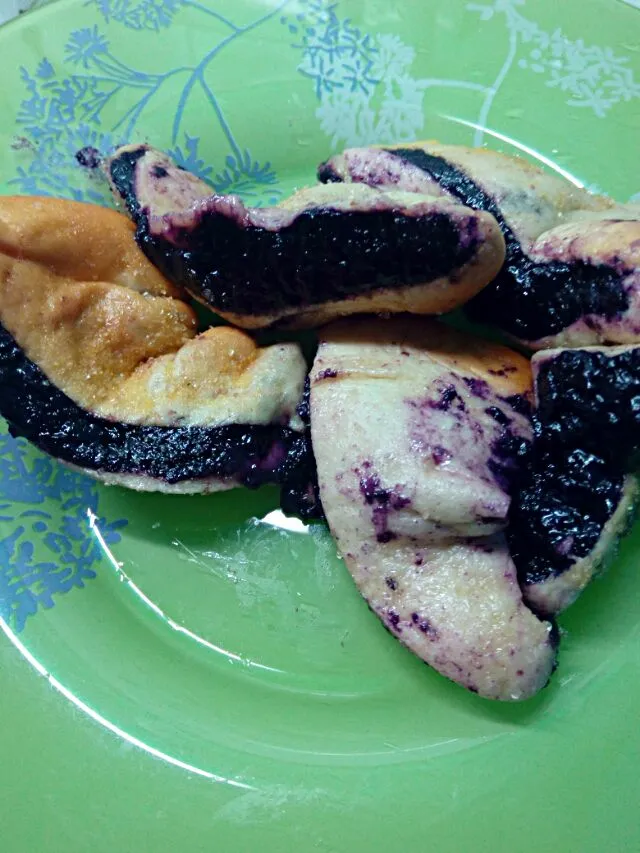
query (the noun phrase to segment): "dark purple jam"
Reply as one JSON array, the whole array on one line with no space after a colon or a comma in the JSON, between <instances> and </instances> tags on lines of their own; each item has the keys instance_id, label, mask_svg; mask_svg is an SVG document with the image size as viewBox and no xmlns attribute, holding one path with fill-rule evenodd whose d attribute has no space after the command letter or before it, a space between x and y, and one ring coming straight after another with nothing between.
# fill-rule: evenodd
<instances>
[{"instance_id":1,"label":"dark purple jam","mask_svg":"<svg viewBox=\"0 0 640 853\"><path fill-rule=\"evenodd\" d=\"M640 349L633 349L612 355L606 351L564 350L542 362L537 377L538 410L535 420L535 441L519 489L512 503L508 533L512 555L522 582L527 586L564 573L577 560L588 556L598 543L605 525L613 515L622 499L625 473L637 470L640 463Z\"/></svg>"},{"instance_id":2,"label":"dark purple jam","mask_svg":"<svg viewBox=\"0 0 640 853\"><path fill-rule=\"evenodd\" d=\"M615 354L593 350L565 350L541 362L537 378L538 409L534 420L535 434L533 448L511 507L508 533L511 551L521 582L531 585L562 574L578 560L591 554L622 498L625 474L636 471L640 463L640 348Z\"/></svg>"},{"instance_id":3,"label":"dark purple jam","mask_svg":"<svg viewBox=\"0 0 640 853\"><path fill-rule=\"evenodd\" d=\"M75 152L75 158L79 165L90 170L94 170L99 168L102 162L102 156L99 150L92 146L87 146Z\"/></svg>"},{"instance_id":4,"label":"dark purple jam","mask_svg":"<svg viewBox=\"0 0 640 853\"><path fill-rule=\"evenodd\" d=\"M318 180L322 183L326 184L331 183L342 183L342 178L334 169L330 162L324 162L318 167L317 174Z\"/></svg>"},{"instance_id":5,"label":"dark purple jam","mask_svg":"<svg viewBox=\"0 0 640 853\"><path fill-rule=\"evenodd\" d=\"M526 463L531 446L531 441L515 433L509 427L504 427L498 437L491 443L491 455L486 463L499 487L508 494L512 494L518 483L521 470Z\"/></svg>"},{"instance_id":6,"label":"dark purple jam","mask_svg":"<svg viewBox=\"0 0 640 853\"><path fill-rule=\"evenodd\" d=\"M516 412L528 418L531 418L533 414L533 407L530 398L523 394L514 394L498 398L502 400Z\"/></svg>"},{"instance_id":7,"label":"dark purple jam","mask_svg":"<svg viewBox=\"0 0 640 853\"><path fill-rule=\"evenodd\" d=\"M605 266L596 266L577 261L571 264L554 261L543 263L534 262L525 254L519 241L505 220L495 199L459 168L442 157L417 149L389 149L388 153L422 170L439 183L443 188L466 206L491 213L501 227L506 242L506 260L498 276L464 307L472 320L495 326L516 337L526 340L534 340L560 332L586 315L596 315L612 320L628 310L629 300L623 286L621 273ZM317 176L324 182L341 180L327 164L322 165Z\"/></svg>"},{"instance_id":8,"label":"dark purple jam","mask_svg":"<svg viewBox=\"0 0 640 853\"><path fill-rule=\"evenodd\" d=\"M398 613L392 609L388 609L388 622L392 629L396 631L400 632L399 623L400 625L400 617Z\"/></svg>"},{"instance_id":9,"label":"dark purple jam","mask_svg":"<svg viewBox=\"0 0 640 853\"><path fill-rule=\"evenodd\" d=\"M386 488L382 485L379 477L372 469L370 461L364 460L361 469L355 469L355 473L360 476L359 485L359 490L367 506L372 507L371 518L377 541L381 543L387 543L396 539L398 535L389 529L389 515L395 511L400 511L411 504L411 500L402 493L401 486L397 485L393 488Z\"/></svg>"},{"instance_id":10,"label":"dark purple jam","mask_svg":"<svg viewBox=\"0 0 640 853\"><path fill-rule=\"evenodd\" d=\"M174 427L133 425L104 419L85 411L51 383L37 365L30 361L6 329L0 326L0 414L7 420L12 435L26 438L42 450L63 461L94 471L153 477L170 484L207 477L228 478L252 488L268 483L280 484L291 505L297 495L311 492L311 498L297 508L304 515L313 515L317 512L312 493L317 489L314 464L308 435L277 425L257 425L235 424L217 427L182 426Z\"/></svg>"},{"instance_id":11,"label":"dark purple jam","mask_svg":"<svg viewBox=\"0 0 640 853\"><path fill-rule=\"evenodd\" d=\"M580 446L601 456L618 470L627 472L638 468L640 464L640 347L610 355L607 351L565 350L541 364L538 375L539 416L549 437L565 446Z\"/></svg>"},{"instance_id":12,"label":"dark purple jam","mask_svg":"<svg viewBox=\"0 0 640 853\"><path fill-rule=\"evenodd\" d=\"M463 376L463 381L473 396L475 396L481 399L485 399L490 395L491 390L488 384L485 380L474 377Z\"/></svg>"},{"instance_id":13,"label":"dark purple jam","mask_svg":"<svg viewBox=\"0 0 640 853\"><path fill-rule=\"evenodd\" d=\"M420 616L417 612L412 612L411 617L412 623L423 633L428 635L433 640L438 639L438 632L433 627L428 620Z\"/></svg>"},{"instance_id":14,"label":"dark purple jam","mask_svg":"<svg viewBox=\"0 0 640 853\"><path fill-rule=\"evenodd\" d=\"M137 242L150 259L169 279L210 304L214 309L248 315L276 313L283 310L351 298L381 288L396 288L425 283L446 275L472 258L477 244L473 237L461 241L458 226L447 215L440 213L429 216L407 216L395 211L341 212L326 207L301 211L289 225L273 230L245 223L222 212L204 209L194 218L193 225L174 229L170 239L151 235L145 216L138 218Z\"/></svg>"},{"instance_id":15,"label":"dark purple jam","mask_svg":"<svg viewBox=\"0 0 640 853\"><path fill-rule=\"evenodd\" d=\"M333 369L328 368L319 372L316 378L319 382L321 380L328 379L337 378L338 372Z\"/></svg>"},{"instance_id":16,"label":"dark purple jam","mask_svg":"<svg viewBox=\"0 0 640 853\"><path fill-rule=\"evenodd\" d=\"M463 412L466 408L464 402L457 392L454 385L450 384L445 387L441 392L439 400L436 401L431 404L433 408L442 411L448 411L451 407L453 403L457 401L456 409L457 408Z\"/></svg>"},{"instance_id":17,"label":"dark purple jam","mask_svg":"<svg viewBox=\"0 0 640 853\"><path fill-rule=\"evenodd\" d=\"M304 430L295 443L289 450L282 475L281 498L281 507L286 514L307 519L317 519L324 518L320 497L316 463L311 440L310 419L310 378L306 376L303 397L296 411L304 424Z\"/></svg>"},{"instance_id":18,"label":"dark purple jam","mask_svg":"<svg viewBox=\"0 0 640 853\"><path fill-rule=\"evenodd\" d=\"M569 264L559 262L535 263L524 256L520 263L507 263L493 282L470 301L465 307L465 311L473 321L496 326L517 338L534 341L547 336L557 334L585 316L594 315L611 320L621 316L629 308L629 300L622 282L623 276L608 267L590 265L580 261Z\"/></svg>"},{"instance_id":19,"label":"dark purple jam","mask_svg":"<svg viewBox=\"0 0 640 853\"><path fill-rule=\"evenodd\" d=\"M136 170L138 161L146 154L147 149L141 146L132 150L122 152L110 161L109 168L110 177L131 217L138 224L143 213L138 200L136 182Z\"/></svg>"},{"instance_id":20,"label":"dark purple jam","mask_svg":"<svg viewBox=\"0 0 640 853\"><path fill-rule=\"evenodd\" d=\"M495 420L500 426L507 427L511 424L513 419L507 415L502 409L496 406L490 406L485 409L485 413Z\"/></svg>"},{"instance_id":21,"label":"dark purple jam","mask_svg":"<svg viewBox=\"0 0 640 853\"><path fill-rule=\"evenodd\" d=\"M519 489L512 502L507 533L512 557L517 568L520 582L528 586L561 574L570 568L576 560L588 556L598 543L604 527L615 511L621 499L624 475L618 473L599 456L580 449L567 449L544 441L535 443L528 464L524 469Z\"/></svg>"}]
</instances>

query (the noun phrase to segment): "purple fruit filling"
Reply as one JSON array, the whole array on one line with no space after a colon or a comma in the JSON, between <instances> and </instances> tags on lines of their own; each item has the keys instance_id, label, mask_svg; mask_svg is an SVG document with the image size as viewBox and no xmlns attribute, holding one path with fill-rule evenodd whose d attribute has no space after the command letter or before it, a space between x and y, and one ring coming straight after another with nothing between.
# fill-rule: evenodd
<instances>
[{"instance_id":1,"label":"purple fruit filling","mask_svg":"<svg viewBox=\"0 0 640 853\"><path fill-rule=\"evenodd\" d=\"M315 469L308 436L279 425L259 425L237 424L215 427L186 426L174 427L133 425L100 418L81 408L48 380L40 368L28 358L7 330L0 326L0 414L7 420L12 435L23 437L54 457L85 469L114 474L125 474L152 477L170 484L211 477L229 479L253 488L268 483L280 484L292 507L297 495L302 502L297 511L305 517L317 513L316 502L303 500L303 494L315 491Z\"/></svg>"},{"instance_id":2,"label":"purple fruit filling","mask_svg":"<svg viewBox=\"0 0 640 853\"><path fill-rule=\"evenodd\" d=\"M441 391L440 398L434 402L429 401L432 408L442 411L448 411L455 402L456 404L456 408L460 411L465 411L466 409L465 403L456 390L453 384L448 385Z\"/></svg>"},{"instance_id":3,"label":"purple fruit filling","mask_svg":"<svg viewBox=\"0 0 640 853\"><path fill-rule=\"evenodd\" d=\"M492 393L488 384L485 380L475 377L466 377L462 377L463 381L473 396L475 396L481 399L487 399Z\"/></svg>"},{"instance_id":4,"label":"purple fruit filling","mask_svg":"<svg viewBox=\"0 0 640 853\"><path fill-rule=\"evenodd\" d=\"M144 216L139 217L137 241L150 259L169 279L203 299L216 309L250 315L276 313L283 310L347 299L383 288L399 288L428 282L447 275L472 259L477 245L475 237L462 241L458 226L447 215L439 213L431 216L407 216L394 211L344 212L321 208L307 209L299 214L288 224L274 230L245 223L224 212L204 207L194 214L192 225L171 229L171 239L153 235Z\"/></svg>"},{"instance_id":5,"label":"purple fruit filling","mask_svg":"<svg viewBox=\"0 0 640 853\"><path fill-rule=\"evenodd\" d=\"M316 379L318 381L326 379L337 378L338 372L333 369L327 368L318 373Z\"/></svg>"},{"instance_id":6,"label":"purple fruit filling","mask_svg":"<svg viewBox=\"0 0 640 853\"><path fill-rule=\"evenodd\" d=\"M531 445L530 440L515 433L509 428L505 427L491 445L491 455L488 460L488 466L497 484L508 494L512 494L518 483L521 470L527 459Z\"/></svg>"},{"instance_id":7,"label":"purple fruit filling","mask_svg":"<svg viewBox=\"0 0 640 853\"><path fill-rule=\"evenodd\" d=\"M362 464L362 469L355 469L355 473L360 475L359 486L360 493L364 499L366 505L372 507L371 519L377 541L381 543L387 543L397 538L397 534L389 529L389 517L392 512L401 510L411 504L411 499L401 493L403 488L399 485L391 489L383 487L379 477L372 469L371 462L366 459Z\"/></svg>"},{"instance_id":8,"label":"purple fruit filling","mask_svg":"<svg viewBox=\"0 0 640 853\"><path fill-rule=\"evenodd\" d=\"M136 169L138 161L147 153L145 148L141 147L128 151L124 151L110 162L109 169L111 180L117 189L126 208L133 220L138 224L142 215L142 210L138 201L136 189Z\"/></svg>"},{"instance_id":9,"label":"purple fruit filling","mask_svg":"<svg viewBox=\"0 0 640 853\"><path fill-rule=\"evenodd\" d=\"M469 208L490 212L499 223L506 242L506 260L498 276L464 307L472 320L495 326L516 337L532 341L558 333L585 316L596 315L612 320L628 310L629 300L622 281L626 271L578 262L570 264L559 262L538 263L532 260L525 254L519 241L505 220L495 199L471 179L465 172L442 157L421 150L422 149L389 149L388 153L422 170L435 180L448 192ZM323 164L317 174L322 182L341 180L328 164Z\"/></svg>"},{"instance_id":10,"label":"purple fruit filling","mask_svg":"<svg viewBox=\"0 0 640 853\"><path fill-rule=\"evenodd\" d=\"M400 622L400 617L398 613L391 609L388 609L388 622L391 628L396 631L401 633Z\"/></svg>"},{"instance_id":11,"label":"purple fruit filling","mask_svg":"<svg viewBox=\"0 0 640 853\"><path fill-rule=\"evenodd\" d=\"M322 183L326 184L331 183L342 183L342 178L334 169L330 162L324 162L318 167L317 174L318 180Z\"/></svg>"},{"instance_id":12,"label":"purple fruit filling","mask_svg":"<svg viewBox=\"0 0 640 853\"><path fill-rule=\"evenodd\" d=\"M513 419L507 415L503 410L496 406L490 406L485 409L485 413L495 420L500 426L507 427L512 423Z\"/></svg>"},{"instance_id":13,"label":"purple fruit filling","mask_svg":"<svg viewBox=\"0 0 640 853\"><path fill-rule=\"evenodd\" d=\"M626 472L637 469L640 464L640 348L634 348L611 355L607 350L565 350L540 364L537 381L539 404L538 414L545 427L547 437L568 447L575 446L583 447L603 457L618 470Z\"/></svg>"},{"instance_id":14,"label":"purple fruit filling","mask_svg":"<svg viewBox=\"0 0 640 853\"><path fill-rule=\"evenodd\" d=\"M465 310L474 321L495 325L518 338L534 340L560 332L588 314L613 319L626 311L630 304L622 282L624 274L606 267L577 262L570 264L560 262L536 263L525 254L519 241L505 220L495 199L471 179L466 173L443 158L418 149L392 149L390 153L423 170L466 206L491 213L500 225L506 244L506 259L502 269L493 282L469 302Z\"/></svg>"},{"instance_id":15,"label":"purple fruit filling","mask_svg":"<svg viewBox=\"0 0 640 853\"><path fill-rule=\"evenodd\" d=\"M99 150L92 146L86 146L75 153L75 158L79 165L86 169L93 170L98 169L102 162L102 156Z\"/></svg>"},{"instance_id":16,"label":"purple fruit filling","mask_svg":"<svg viewBox=\"0 0 640 853\"><path fill-rule=\"evenodd\" d=\"M320 497L316 463L311 440L310 419L310 377L306 376L303 397L297 408L297 413L303 422L304 430L296 444L288 451L287 470L281 486L281 507L286 514L300 517L304 519L319 519L324 518Z\"/></svg>"},{"instance_id":17,"label":"purple fruit filling","mask_svg":"<svg viewBox=\"0 0 640 853\"><path fill-rule=\"evenodd\" d=\"M508 531L509 546L521 583L528 586L561 574L570 568L576 560L588 556L598 543L604 527L615 511L622 497L623 475L615 471L601 458L582 449L568 450L543 441L539 445L536 440L528 464L524 469L520 486L511 504Z\"/></svg>"},{"instance_id":18,"label":"purple fruit filling","mask_svg":"<svg viewBox=\"0 0 640 853\"><path fill-rule=\"evenodd\" d=\"M514 337L532 341L559 333L582 318L594 315L610 320L618 319L629 308L629 299L623 283L624 276L605 266L596 266L577 261L570 265L559 262L536 263L523 256L521 264L508 263L489 286L470 301L464 309L472 320L498 327Z\"/></svg>"},{"instance_id":19,"label":"purple fruit filling","mask_svg":"<svg viewBox=\"0 0 640 853\"><path fill-rule=\"evenodd\" d=\"M640 349L634 348L614 354L601 350L565 350L542 361L537 378L538 411L535 420L535 439L529 462L511 507L509 533L511 552L522 582L529 585L563 573L578 559L588 556L597 545L605 525L614 514L623 496L624 474L637 470L640 460Z\"/></svg>"},{"instance_id":20,"label":"purple fruit filling","mask_svg":"<svg viewBox=\"0 0 640 853\"><path fill-rule=\"evenodd\" d=\"M413 612L411 616L412 623L423 633L428 635L432 640L436 640L438 637L438 632L433 627L428 620L420 616L420 614Z\"/></svg>"},{"instance_id":21,"label":"purple fruit filling","mask_svg":"<svg viewBox=\"0 0 640 853\"><path fill-rule=\"evenodd\" d=\"M523 394L515 394L499 398L515 411L515 412L524 416L524 417L531 418L533 414L533 407L530 398Z\"/></svg>"}]
</instances>

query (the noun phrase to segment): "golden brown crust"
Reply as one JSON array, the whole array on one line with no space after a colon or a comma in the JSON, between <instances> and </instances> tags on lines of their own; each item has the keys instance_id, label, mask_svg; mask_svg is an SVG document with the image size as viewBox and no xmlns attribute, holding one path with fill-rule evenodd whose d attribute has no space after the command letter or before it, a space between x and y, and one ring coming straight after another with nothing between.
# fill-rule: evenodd
<instances>
[{"instance_id":1,"label":"golden brown crust","mask_svg":"<svg viewBox=\"0 0 640 853\"><path fill-rule=\"evenodd\" d=\"M0 201L0 253L19 259L28 259L57 275L78 281L115 283L136 291L162 296L179 297L179 290L165 279L138 248L133 238L135 231L133 224L125 217L113 210L73 201L43 197L5 196Z\"/></svg>"},{"instance_id":2,"label":"golden brown crust","mask_svg":"<svg viewBox=\"0 0 640 853\"><path fill-rule=\"evenodd\" d=\"M321 340L333 343L353 343L358 345L374 343L395 348L399 345L425 352L451 370L465 375L470 373L488 382L496 393L505 396L520 394L532 395L532 378L530 362L518 352L465 331L460 331L439 321L411 316L404 316L378 320L366 317L346 319L333 323L320 331Z\"/></svg>"},{"instance_id":3,"label":"golden brown crust","mask_svg":"<svg viewBox=\"0 0 640 853\"><path fill-rule=\"evenodd\" d=\"M0 198L0 321L32 361L39 365L51 381L82 407L101 416L132 423L263 423L295 411L304 376L304 361L293 343L261 349L242 331L218 326L196 337L196 316L187 304L176 298L177 290L164 279L134 243L133 227L123 215L101 207L59 200L24 197Z\"/></svg>"}]
</instances>

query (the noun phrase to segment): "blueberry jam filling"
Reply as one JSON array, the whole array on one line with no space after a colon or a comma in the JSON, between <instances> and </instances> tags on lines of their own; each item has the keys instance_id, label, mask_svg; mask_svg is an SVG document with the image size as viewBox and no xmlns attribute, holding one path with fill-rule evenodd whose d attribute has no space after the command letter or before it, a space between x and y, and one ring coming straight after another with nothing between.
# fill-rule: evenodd
<instances>
[{"instance_id":1,"label":"blueberry jam filling","mask_svg":"<svg viewBox=\"0 0 640 853\"><path fill-rule=\"evenodd\" d=\"M594 315L611 321L619 317L629 308L629 299L622 283L623 276L608 267L590 265L578 260L570 265L560 262L536 263L523 255L523 262L516 264L507 262L493 282L465 305L465 311L472 320L498 327L514 337L532 341L559 333L584 317Z\"/></svg>"},{"instance_id":2,"label":"blueberry jam filling","mask_svg":"<svg viewBox=\"0 0 640 853\"><path fill-rule=\"evenodd\" d=\"M310 380L307 376L302 400L297 408L297 413L304 424L304 430L295 440L289 450L282 470L281 506L285 514L298 516L304 519L318 519L324 517L320 497L315 458L312 447L310 425Z\"/></svg>"},{"instance_id":3,"label":"blueberry jam filling","mask_svg":"<svg viewBox=\"0 0 640 853\"><path fill-rule=\"evenodd\" d=\"M342 179L329 162L324 162L318 167L317 176L319 181L324 184L333 183L341 183Z\"/></svg>"},{"instance_id":4,"label":"blueberry jam filling","mask_svg":"<svg viewBox=\"0 0 640 853\"><path fill-rule=\"evenodd\" d=\"M607 351L565 350L541 364L538 374L539 415L550 438L567 446L580 446L602 456L620 471L636 470L640 465L640 348L634 348L611 355Z\"/></svg>"},{"instance_id":5,"label":"blueberry jam filling","mask_svg":"<svg viewBox=\"0 0 640 853\"><path fill-rule=\"evenodd\" d=\"M411 500L402 493L400 484L392 488L383 487L379 476L372 468L370 461L366 460L362 464L362 469L357 468L353 471L359 475L359 491L366 505L371 508L371 519L378 543L387 543L397 538L397 534L389 529L390 514L402 510L411 504Z\"/></svg>"},{"instance_id":6,"label":"blueberry jam filling","mask_svg":"<svg viewBox=\"0 0 640 853\"><path fill-rule=\"evenodd\" d=\"M154 264L172 281L185 287L217 309L248 315L276 313L283 310L348 299L382 288L397 288L425 283L450 274L473 257L478 242L473 234L465 233L462 240L458 225L443 213L426 216L411 216L388 210L342 212L328 208L313 208L302 211L289 224L274 230L247 223L220 210L206 208L194 214L191 226L173 226L169 238L152 235L146 217L139 218L137 237L140 246Z\"/></svg>"},{"instance_id":7,"label":"blueberry jam filling","mask_svg":"<svg viewBox=\"0 0 640 853\"><path fill-rule=\"evenodd\" d=\"M614 514L623 496L624 475L640 466L640 349L635 348L615 354L594 350L564 350L542 361L537 376L538 411L534 420L535 436L534 444L511 507L508 533L512 556L522 583L530 586L567 571L577 560L588 556L598 543L604 527Z\"/></svg>"},{"instance_id":8,"label":"blueberry jam filling","mask_svg":"<svg viewBox=\"0 0 640 853\"><path fill-rule=\"evenodd\" d=\"M491 444L491 455L486 463L499 487L508 494L512 494L518 483L522 466L526 463L531 446L531 442L508 428L503 428L501 435Z\"/></svg>"},{"instance_id":9,"label":"blueberry jam filling","mask_svg":"<svg viewBox=\"0 0 640 853\"><path fill-rule=\"evenodd\" d=\"M388 153L422 170L436 180L442 187L466 206L491 213L501 226L506 245L506 260L497 277L464 307L472 320L496 326L516 337L531 341L560 332L585 316L596 315L612 321L629 308L629 300L622 284L623 275L607 267L592 265L577 261L571 264L555 261L541 263L533 261L523 252L521 244L505 220L496 201L463 171L443 158L420 149L388 149ZM319 180L326 182L338 180L336 172L325 164L319 170Z\"/></svg>"},{"instance_id":10,"label":"blueberry jam filling","mask_svg":"<svg viewBox=\"0 0 640 853\"><path fill-rule=\"evenodd\" d=\"M80 166L89 170L94 170L99 168L102 162L102 156L99 150L92 146L86 146L75 153L75 159Z\"/></svg>"},{"instance_id":11,"label":"blueberry jam filling","mask_svg":"<svg viewBox=\"0 0 640 853\"><path fill-rule=\"evenodd\" d=\"M61 460L94 471L152 477L170 484L210 477L229 479L253 488L269 482L282 485L290 507L295 505L296 495L314 488L315 470L307 436L282 426L237 424L215 427L185 426L170 427L133 425L104 419L85 411L49 381L39 367L28 358L10 334L0 325L0 413L7 421L12 435L24 437L44 451Z\"/></svg>"},{"instance_id":12,"label":"blueberry jam filling","mask_svg":"<svg viewBox=\"0 0 640 853\"><path fill-rule=\"evenodd\" d=\"M511 555L517 569L520 582L525 585L535 584L567 571L577 560L588 556L598 543L605 525L613 515L621 499L624 477L598 456L581 449L566 449L542 438L541 444L537 440L523 471L519 488L512 502L507 533ZM541 427L538 421L535 428L540 436Z\"/></svg>"},{"instance_id":13,"label":"blueberry jam filling","mask_svg":"<svg viewBox=\"0 0 640 853\"><path fill-rule=\"evenodd\" d=\"M138 162L146 153L146 149L142 147L122 152L109 164L110 177L130 215L137 224L141 220L142 210L138 201L136 189L136 167Z\"/></svg>"}]
</instances>

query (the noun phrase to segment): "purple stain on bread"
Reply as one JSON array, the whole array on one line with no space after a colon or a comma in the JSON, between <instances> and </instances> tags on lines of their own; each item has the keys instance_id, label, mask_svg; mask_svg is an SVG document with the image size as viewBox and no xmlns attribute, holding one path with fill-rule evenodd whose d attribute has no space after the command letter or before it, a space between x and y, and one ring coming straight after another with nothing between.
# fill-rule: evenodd
<instances>
[{"instance_id":1,"label":"purple stain on bread","mask_svg":"<svg viewBox=\"0 0 640 853\"><path fill-rule=\"evenodd\" d=\"M401 632L401 628L399 627L401 619L398 613L394 609L389 609L387 613L387 620L389 625L393 631L397 632Z\"/></svg>"},{"instance_id":2,"label":"purple stain on bread","mask_svg":"<svg viewBox=\"0 0 640 853\"><path fill-rule=\"evenodd\" d=\"M482 399L487 399L492 393L488 384L485 380L475 377L464 376L462 378L465 384L473 395Z\"/></svg>"},{"instance_id":3,"label":"purple stain on bread","mask_svg":"<svg viewBox=\"0 0 640 853\"><path fill-rule=\"evenodd\" d=\"M438 633L426 618L421 617L419 613L413 612L411 615L411 619L414 626L423 633L429 636L430 639L435 640L438 638Z\"/></svg>"}]
</instances>

